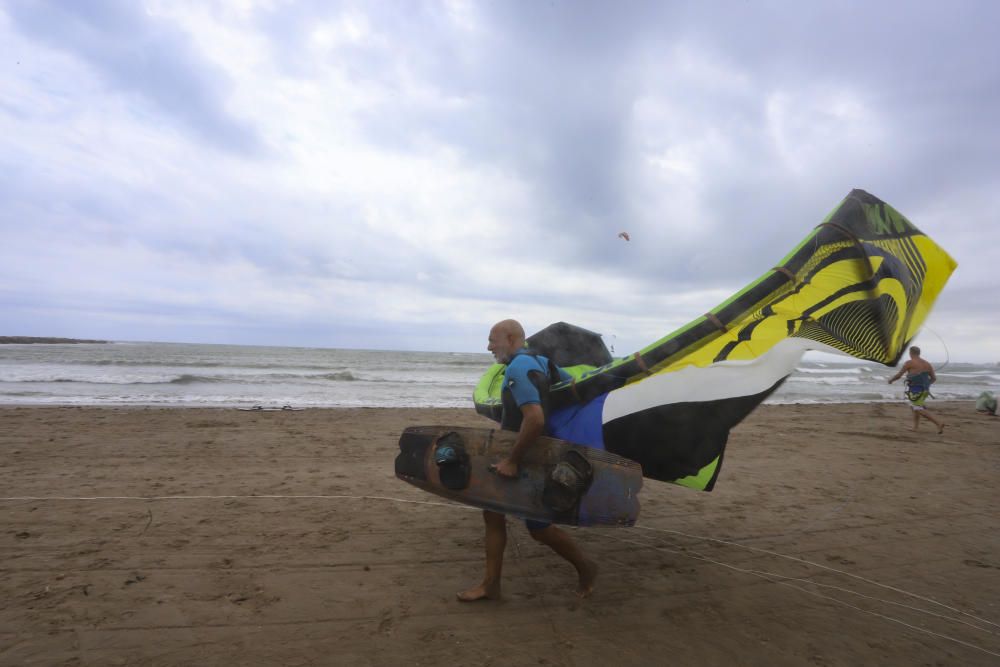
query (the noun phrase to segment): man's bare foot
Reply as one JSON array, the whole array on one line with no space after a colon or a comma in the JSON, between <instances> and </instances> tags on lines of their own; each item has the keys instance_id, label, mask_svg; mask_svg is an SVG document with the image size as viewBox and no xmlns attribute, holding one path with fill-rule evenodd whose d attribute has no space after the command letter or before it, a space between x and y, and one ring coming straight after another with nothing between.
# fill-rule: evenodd
<instances>
[{"instance_id":1,"label":"man's bare foot","mask_svg":"<svg viewBox=\"0 0 1000 667\"><path fill-rule=\"evenodd\" d=\"M583 598L589 597L593 591L594 586L599 570L599 568L596 562L588 560L585 564L583 570L579 572L579 585L577 593L578 597Z\"/></svg>"},{"instance_id":2,"label":"man's bare foot","mask_svg":"<svg viewBox=\"0 0 1000 667\"><path fill-rule=\"evenodd\" d=\"M471 602L486 599L495 600L500 598L500 585L498 583L489 585L483 584L461 592L457 593L457 600L464 602Z\"/></svg>"},{"instance_id":3,"label":"man's bare foot","mask_svg":"<svg viewBox=\"0 0 1000 667\"><path fill-rule=\"evenodd\" d=\"M940 424L937 432L939 435L944 433L945 424L941 423L943 424Z\"/></svg>"}]
</instances>

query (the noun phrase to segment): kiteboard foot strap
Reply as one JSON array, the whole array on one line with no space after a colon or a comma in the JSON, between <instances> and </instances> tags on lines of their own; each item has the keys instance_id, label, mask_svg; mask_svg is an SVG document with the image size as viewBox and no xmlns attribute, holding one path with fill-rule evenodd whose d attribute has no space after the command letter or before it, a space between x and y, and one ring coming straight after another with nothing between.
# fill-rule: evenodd
<instances>
[{"instance_id":1,"label":"kiteboard foot strap","mask_svg":"<svg viewBox=\"0 0 1000 667\"><path fill-rule=\"evenodd\" d=\"M471 473L470 459L461 437L456 432L449 432L437 440L434 452L434 460L438 467L439 477L443 486L451 490L462 490L468 487Z\"/></svg>"},{"instance_id":2,"label":"kiteboard foot strap","mask_svg":"<svg viewBox=\"0 0 1000 667\"><path fill-rule=\"evenodd\" d=\"M571 450L566 453L561 461L555 465L553 469L546 479L543 491L543 502L555 512L567 512L573 509L589 487L593 477L593 468L589 461L581 453Z\"/></svg>"}]
</instances>

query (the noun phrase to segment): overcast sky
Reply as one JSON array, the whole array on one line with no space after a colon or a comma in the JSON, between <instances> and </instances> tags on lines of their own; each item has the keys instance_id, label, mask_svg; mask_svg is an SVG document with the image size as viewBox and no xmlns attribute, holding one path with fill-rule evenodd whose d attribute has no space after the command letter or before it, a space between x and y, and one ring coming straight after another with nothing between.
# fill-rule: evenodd
<instances>
[{"instance_id":1,"label":"overcast sky","mask_svg":"<svg viewBox=\"0 0 1000 667\"><path fill-rule=\"evenodd\" d=\"M763 2L376 2L0 0L0 335L47 335L113 339L484 352L489 325L516 316L530 332L561 319L604 333L617 354L629 353L699 316L768 270L802 240L853 187L889 201L960 263L919 340L932 360L1000 361L1000 251L995 237L1000 221L1000 2Z\"/></svg>"}]
</instances>

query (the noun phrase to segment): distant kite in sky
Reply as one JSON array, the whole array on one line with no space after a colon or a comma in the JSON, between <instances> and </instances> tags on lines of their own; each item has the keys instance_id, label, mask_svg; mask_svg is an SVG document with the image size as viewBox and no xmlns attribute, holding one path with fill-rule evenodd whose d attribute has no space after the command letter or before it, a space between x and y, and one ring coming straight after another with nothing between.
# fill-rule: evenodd
<instances>
[{"instance_id":1,"label":"distant kite in sky","mask_svg":"<svg viewBox=\"0 0 1000 667\"><path fill-rule=\"evenodd\" d=\"M627 241L630 241L630 237L628 233L623 231L618 234L618 237L623 239Z\"/></svg>"}]
</instances>

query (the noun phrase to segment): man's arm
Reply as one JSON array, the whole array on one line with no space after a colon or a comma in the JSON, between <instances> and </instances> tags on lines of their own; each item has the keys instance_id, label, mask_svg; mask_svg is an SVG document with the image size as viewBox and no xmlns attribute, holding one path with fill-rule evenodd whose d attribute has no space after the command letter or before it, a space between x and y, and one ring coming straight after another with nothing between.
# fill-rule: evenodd
<instances>
[{"instance_id":1,"label":"man's arm","mask_svg":"<svg viewBox=\"0 0 1000 667\"><path fill-rule=\"evenodd\" d=\"M901 377L905 372L909 370L911 362L907 360L901 368L888 382L890 384Z\"/></svg>"},{"instance_id":2,"label":"man's arm","mask_svg":"<svg viewBox=\"0 0 1000 667\"><path fill-rule=\"evenodd\" d=\"M530 403L520 406L523 418L514 446L509 457L499 462L496 466L496 471L504 477L515 477L524 454L527 450L544 431L545 423L545 416L539 403Z\"/></svg>"}]
</instances>

